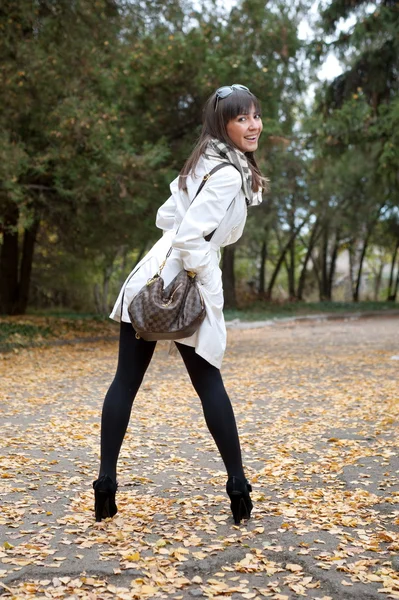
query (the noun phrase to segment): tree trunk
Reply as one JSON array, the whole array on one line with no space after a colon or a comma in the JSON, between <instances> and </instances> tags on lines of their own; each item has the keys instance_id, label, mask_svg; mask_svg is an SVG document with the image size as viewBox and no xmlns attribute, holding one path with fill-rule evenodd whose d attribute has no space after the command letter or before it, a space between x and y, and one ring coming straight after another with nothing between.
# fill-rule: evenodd
<instances>
[{"instance_id":1,"label":"tree trunk","mask_svg":"<svg viewBox=\"0 0 399 600\"><path fill-rule=\"evenodd\" d=\"M356 242L357 241L352 238L351 238L348 244L349 262L349 270L350 286L352 297L353 299L354 291L354 278L355 264Z\"/></svg>"},{"instance_id":2,"label":"tree trunk","mask_svg":"<svg viewBox=\"0 0 399 600\"><path fill-rule=\"evenodd\" d=\"M332 295L333 285L336 267L337 258L338 256L339 242L340 232L336 231L334 248L332 252L330 265L327 284L328 300L331 301L332 299Z\"/></svg>"},{"instance_id":3,"label":"tree trunk","mask_svg":"<svg viewBox=\"0 0 399 600\"><path fill-rule=\"evenodd\" d=\"M283 252L284 246L282 241L281 238L278 226L277 224L274 228L274 229L276 236L280 253ZM290 265L287 258L288 250L287 251L284 256L283 262L287 275L287 282L289 286L290 276ZM289 291L288 289L288 294L290 298L290 296Z\"/></svg>"},{"instance_id":4,"label":"tree trunk","mask_svg":"<svg viewBox=\"0 0 399 600\"><path fill-rule=\"evenodd\" d=\"M100 287L98 283L95 283L93 288L93 292L94 300L96 311L98 314L102 314L101 302Z\"/></svg>"},{"instance_id":5,"label":"tree trunk","mask_svg":"<svg viewBox=\"0 0 399 600\"><path fill-rule=\"evenodd\" d=\"M398 292L399 286L399 263L398 265L396 279L396 281L392 295L392 301L395 302L396 302L396 297Z\"/></svg>"},{"instance_id":6,"label":"tree trunk","mask_svg":"<svg viewBox=\"0 0 399 600\"><path fill-rule=\"evenodd\" d=\"M295 249L296 251L296 234L291 240L289 246L287 254L289 258L287 271L288 275L288 294L290 300L295 300L296 298L295 273L296 263ZM290 227L290 232L295 231L296 200L296 192L294 192L291 203L291 207L288 213L288 220ZM297 192L297 185L295 182L295 189Z\"/></svg>"},{"instance_id":7,"label":"tree trunk","mask_svg":"<svg viewBox=\"0 0 399 600\"><path fill-rule=\"evenodd\" d=\"M35 246L40 224L40 218L38 213L36 212L33 223L30 228L25 230L24 235L22 253L18 291L18 296L16 310L16 314L25 314L27 308L29 297L29 292Z\"/></svg>"},{"instance_id":8,"label":"tree trunk","mask_svg":"<svg viewBox=\"0 0 399 600\"><path fill-rule=\"evenodd\" d=\"M293 239L296 237L309 218L308 215L297 228L292 232L290 237L284 247L282 251L275 267L268 286L266 293L266 298L270 299L272 295L272 291L274 286L281 267L285 259L286 252L287 252Z\"/></svg>"},{"instance_id":9,"label":"tree trunk","mask_svg":"<svg viewBox=\"0 0 399 600\"><path fill-rule=\"evenodd\" d=\"M320 297L320 301L330 300L329 296L328 285L328 249L329 233L329 229L328 225L325 225L323 232L322 246L321 257L321 276Z\"/></svg>"},{"instance_id":10,"label":"tree trunk","mask_svg":"<svg viewBox=\"0 0 399 600\"><path fill-rule=\"evenodd\" d=\"M259 286L258 291L260 296L264 295L265 290L266 274L267 247L267 242L263 241L261 249L261 257L259 273Z\"/></svg>"},{"instance_id":11,"label":"tree trunk","mask_svg":"<svg viewBox=\"0 0 399 600\"><path fill-rule=\"evenodd\" d=\"M369 241L372 233L377 223L384 205L385 204L381 204L374 216L374 218L367 224L366 235L363 243L362 250L360 255L359 264L356 280L356 284L353 293L353 301L358 303L359 299L359 293L362 274L364 260L368 246Z\"/></svg>"},{"instance_id":12,"label":"tree trunk","mask_svg":"<svg viewBox=\"0 0 399 600\"><path fill-rule=\"evenodd\" d=\"M3 242L1 247L0 264L0 314L14 314L17 305L18 295L18 245L19 241L18 230L18 224L19 214L18 207L13 203L8 203L5 210L3 225Z\"/></svg>"},{"instance_id":13,"label":"tree trunk","mask_svg":"<svg viewBox=\"0 0 399 600\"><path fill-rule=\"evenodd\" d=\"M133 268L140 262L144 255L147 247L147 241L141 248L139 252Z\"/></svg>"},{"instance_id":14,"label":"tree trunk","mask_svg":"<svg viewBox=\"0 0 399 600\"><path fill-rule=\"evenodd\" d=\"M110 308L108 301L110 282L115 269L115 261L118 255L119 254L124 251L124 247L120 247L115 251L106 253L104 257L102 273L103 277L102 285L102 289L100 302L101 314L105 315L109 314Z\"/></svg>"},{"instance_id":15,"label":"tree trunk","mask_svg":"<svg viewBox=\"0 0 399 600\"><path fill-rule=\"evenodd\" d=\"M109 267L106 267L104 271L102 290L102 314L106 316L109 312L108 300L109 290L109 285L113 270L113 266Z\"/></svg>"},{"instance_id":16,"label":"tree trunk","mask_svg":"<svg viewBox=\"0 0 399 600\"><path fill-rule=\"evenodd\" d=\"M18 225L19 217L18 207L13 203L9 203L6 207L3 230L3 240L0 259L0 313L11 315L22 314L26 312L28 301L34 251L36 241L40 223L39 212L35 209L32 225L24 231L21 258L21 262L19 262L20 255Z\"/></svg>"},{"instance_id":17,"label":"tree trunk","mask_svg":"<svg viewBox=\"0 0 399 600\"><path fill-rule=\"evenodd\" d=\"M368 242L365 241L363 244L359 262L359 266L358 271L356 278L355 287L352 294L353 298L353 302L358 302L359 300L359 293L362 273L363 263L364 258L367 245ZM367 235L366 240L368 240L368 236Z\"/></svg>"},{"instance_id":18,"label":"tree trunk","mask_svg":"<svg viewBox=\"0 0 399 600\"><path fill-rule=\"evenodd\" d=\"M312 253L319 233L319 225L316 219L311 235L307 249L306 255L303 263L298 284L297 293L296 295L298 300L303 301L303 296L304 289L307 273L307 266L309 261L312 257Z\"/></svg>"},{"instance_id":19,"label":"tree trunk","mask_svg":"<svg viewBox=\"0 0 399 600\"><path fill-rule=\"evenodd\" d=\"M313 255L313 251L312 250L310 256L313 266L313 268L317 283L320 292L321 286L321 279L319 269L320 266L317 261Z\"/></svg>"},{"instance_id":20,"label":"tree trunk","mask_svg":"<svg viewBox=\"0 0 399 600\"><path fill-rule=\"evenodd\" d=\"M237 306L235 287L234 261L235 257L235 248L232 244L225 247L223 251L222 268L222 278L224 294L224 308L236 308Z\"/></svg>"},{"instance_id":21,"label":"tree trunk","mask_svg":"<svg viewBox=\"0 0 399 600\"><path fill-rule=\"evenodd\" d=\"M295 237L291 243L289 247L289 255L290 259L288 267L288 287L289 297L292 301L296 298L295 279Z\"/></svg>"},{"instance_id":22,"label":"tree trunk","mask_svg":"<svg viewBox=\"0 0 399 600\"><path fill-rule=\"evenodd\" d=\"M387 301L395 301L395 298L396 294L394 294L392 288L394 277L394 272L397 254L399 249L399 239L398 239L392 256L390 272L388 287ZM399 271L399 264L398 266L398 273Z\"/></svg>"},{"instance_id":23,"label":"tree trunk","mask_svg":"<svg viewBox=\"0 0 399 600\"><path fill-rule=\"evenodd\" d=\"M374 289L374 301L378 301L381 284L384 265L384 262L381 258L378 270L375 274Z\"/></svg>"},{"instance_id":24,"label":"tree trunk","mask_svg":"<svg viewBox=\"0 0 399 600\"><path fill-rule=\"evenodd\" d=\"M356 286L354 292L353 298L354 302L359 302L359 293L362 274L364 260L368 246L371 235L378 220L382 207L381 207L378 212L373 221L369 225L367 229L367 234L364 241L361 254L360 256L359 265L356 281Z\"/></svg>"},{"instance_id":25,"label":"tree trunk","mask_svg":"<svg viewBox=\"0 0 399 600\"><path fill-rule=\"evenodd\" d=\"M128 250L126 246L122 246L121 249L122 259L120 273L119 285L120 289L122 287L124 283L126 278L127 262L127 256Z\"/></svg>"}]
</instances>

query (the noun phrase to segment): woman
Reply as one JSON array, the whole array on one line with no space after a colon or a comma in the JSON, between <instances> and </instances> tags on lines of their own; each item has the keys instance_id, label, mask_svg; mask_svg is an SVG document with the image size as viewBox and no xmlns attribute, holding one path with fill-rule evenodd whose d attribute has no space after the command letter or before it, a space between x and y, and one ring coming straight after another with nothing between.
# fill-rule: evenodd
<instances>
[{"instance_id":1,"label":"woman","mask_svg":"<svg viewBox=\"0 0 399 600\"><path fill-rule=\"evenodd\" d=\"M234 413L219 371L226 346L226 332L223 315L223 292L220 266L220 247L233 243L240 238L246 221L247 206L260 204L266 181L261 175L254 156L262 129L259 101L245 86L236 85L220 87L207 101L204 111L204 121L200 139L178 177L171 185L171 196L157 213L156 225L165 233L136 267L123 286L110 317L121 322L118 365L115 378L106 395L102 415L101 444L101 461L99 477L94 483L96 521L113 516L118 511L115 502L117 461L130 416L132 405L154 351L156 343L137 338L130 322L127 309L133 298L158 269L169 248L174 248L161 273L166 287L182 268L195 272L206 307L206 318L192 336L170 344L182 357L193 385L201 400L207 425L219 450L228 474L226 489L231 501L231 509L236 523L251 516L252 504L250 496L251 488L245 477ZM196 194L203 179L205 183L197 197Z\"/></svg>"}]
</instances>

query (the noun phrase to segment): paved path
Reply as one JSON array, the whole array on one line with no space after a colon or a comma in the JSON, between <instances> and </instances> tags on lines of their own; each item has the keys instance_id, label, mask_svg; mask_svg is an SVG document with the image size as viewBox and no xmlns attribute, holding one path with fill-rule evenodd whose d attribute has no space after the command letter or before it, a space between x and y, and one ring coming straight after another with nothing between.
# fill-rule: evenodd
<instances>
[{"instance_id":1,"label":"paved path","mask_svg":"<svg viewBox=\"0 0 399 600\"><path fill-rule=\"evenodd\" d=\"M165 347L159 347L137 400L120 462L118 502L119 513L112 521L94 524L91 482L95 477L98 461L99 415L102 399L115 367L116 342L27 350L17 355L3 355L1 397L0 546L0 595L17 598L199 598L348 599L399 598L399 499L398 418L399 319L389 317L354 321L287 323L276 328L231 330L223 374L236 411L248 476L253 483L255 508L252 519L238 528L233 525L224 488L224 471L205 426L200 408L179 360L167 357Z\"/></svg>"}]
</instances>

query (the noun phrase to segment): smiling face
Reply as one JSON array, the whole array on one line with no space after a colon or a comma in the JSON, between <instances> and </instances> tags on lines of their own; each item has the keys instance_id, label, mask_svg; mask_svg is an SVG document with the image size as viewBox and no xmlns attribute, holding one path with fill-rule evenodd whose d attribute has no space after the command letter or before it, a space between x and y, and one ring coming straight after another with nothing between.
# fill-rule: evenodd
<instances>
[{"instance_id":1,"label":"smiling face","mask_svg":"<svg viewBox=\"0 0 399 600\"><path fill-rule=\"evenodd\" d=\"M258 142L263 126L260 113L256 109L253 104L247 114L240 114L238 115L227 123L226 128L227 133L232 143L240 150L244 153L247 152L255 152L258 146Z\"/></svg>"}]
</instances>

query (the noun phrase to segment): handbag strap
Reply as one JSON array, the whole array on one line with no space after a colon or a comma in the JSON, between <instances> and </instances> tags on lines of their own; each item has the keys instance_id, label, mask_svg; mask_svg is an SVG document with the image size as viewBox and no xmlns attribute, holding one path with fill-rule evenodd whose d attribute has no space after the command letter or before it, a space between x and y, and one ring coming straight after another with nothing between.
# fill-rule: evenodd
<instances>
[{"instance_id":1,"label":"handbag strap","mask_svg":"<svg viewBox=\"0 0 399 600\"><path fill-rule=\"evenodd\" d=\"M211 176L222 168L226 166L230 166L232 164L230 163L222 162L214 167L211 171L204 176L200 185L191 203L190 202L190 206L192 203L201 191L204 186L206 182Z\"/></svg>"},{"instance_id":2,"label":"handbag strap","mask_svg":"<svg viewBox=\"0 0 399 600\"><path fill-rule=\"evenodd\" d=\"M211 176L222 168L231 164L232 163L227 163L223 162L215 166L209 173L205 174L196 192L196 193L189 206L191 206L203 188L205 184ZM173 246L171 246L167 254L165 259L158 269L158 275L160 274L165 264L167 259L170 255L173 249ZM216 229L203 238L207 241L210 241L216 231ZM175 234L179 231L181 223L177 229Z\"/></svg>"},{"instance_id":3,"label":"handbag strap","mask_svg":"<svg viewBox=\"0 0 399 600\"><path fill-rule=\"evenodd\" d=\"M198 188L194 197L189 206L193 203L203 188L205 184L211 176L222 168L226 166L230 166L232 163L223 162L215 166L209 173L205 174ZM128 279L125 284L121 301L121 306L120 317L122 321L123 306L124 298L126 287L131 278L136 274L140 267L138 267L131 275ZM167 259L170 255L173 249L173 246L171 246L164 260L161 264L158 270L157 275L159 276L163 269L165 265ZM216 229L203 238L207 241L210 241L216 231ZM180 224L176 232L177 233L179 229L181 224Z\"/></svg>"}]
</instances>

